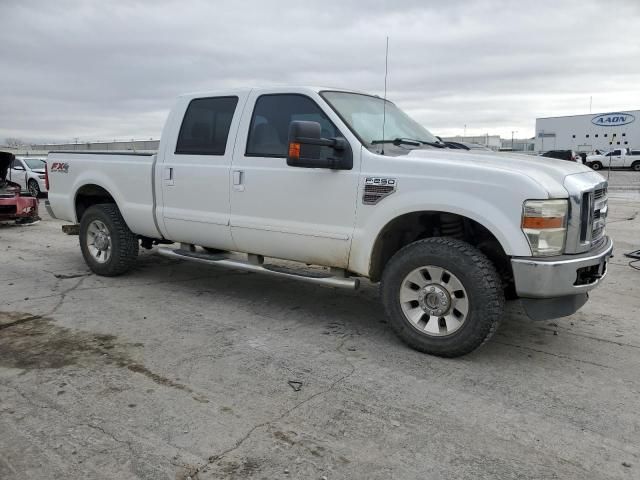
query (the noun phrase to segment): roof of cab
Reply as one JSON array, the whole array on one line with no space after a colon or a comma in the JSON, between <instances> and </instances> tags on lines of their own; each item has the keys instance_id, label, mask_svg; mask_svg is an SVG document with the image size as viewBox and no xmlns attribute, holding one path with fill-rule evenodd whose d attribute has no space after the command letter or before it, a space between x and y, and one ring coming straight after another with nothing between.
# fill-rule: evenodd
<instances>
[{"instance_id":1,"label":"roof of cab","mask_svg":"<svg viewBox=\"0 0 640 480\"><path fill-rule=\"evenodd\" d=\"M265 94L272 93L318 93L324 91L336 91L368 95L372 95L367 92L337 87L305 86L293 85L273 85L275 86L255 87L243 87L239 88L210 91L193 92L180 95L180 97L187 97L192 98L218 96L241 94L248 93L254 91Z\"/></svg>"}]
</instances>

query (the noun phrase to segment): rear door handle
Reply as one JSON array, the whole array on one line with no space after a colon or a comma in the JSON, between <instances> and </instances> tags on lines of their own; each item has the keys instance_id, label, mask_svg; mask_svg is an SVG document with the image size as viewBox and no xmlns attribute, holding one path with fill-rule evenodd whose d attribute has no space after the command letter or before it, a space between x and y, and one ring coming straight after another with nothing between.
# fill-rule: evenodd
<instances>
[{"instance_id":1,"label":"rear door handle","mask_svg":"<svg viewBox=\"0 0 640 480\"><path fill-rule=\"evenodd\" d=\"M239 191L244 191L244 172L239 170L234 170L233 173L233 186L234 190Z\"/></svg>"},{"instance_id":2,"label":"rear door handle","mask_svg":"<svg viewBox=\"0 0 640 480\"><path fill-rule=\"evenodd\" d=\"M174 176L173 167L165 167L165 174L164 178L166 186L173 186L175 185L175 181Z\"/></svg>"}]
</instances>

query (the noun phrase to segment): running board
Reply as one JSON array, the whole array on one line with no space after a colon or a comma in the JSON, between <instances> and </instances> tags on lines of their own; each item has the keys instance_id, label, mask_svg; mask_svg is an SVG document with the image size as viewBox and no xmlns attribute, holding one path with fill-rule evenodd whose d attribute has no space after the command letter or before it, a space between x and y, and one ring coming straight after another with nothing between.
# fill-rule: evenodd
<instances>
[{"instance_id":1,"label":"running board","mask_svg":"<svg viewBox=\"0 0 640 480\"><path fill-rule=\"evenodd\" d=\"M210 265L244 270L248 271L268 274L326 286L352 289L356 290L359 286L359 278L347 277L344 270L340 269L330 269L334 275L328 275L312 273L302 274L294 270L272 265L263 265L263 256L257 255L249 255L247 261L231 258L226 253L218 254L212 254L204 253L183 249L172 249L164 247L160 247L157 252L161 255L169 258L187 260Z\"/></svg>"}]
</instances>

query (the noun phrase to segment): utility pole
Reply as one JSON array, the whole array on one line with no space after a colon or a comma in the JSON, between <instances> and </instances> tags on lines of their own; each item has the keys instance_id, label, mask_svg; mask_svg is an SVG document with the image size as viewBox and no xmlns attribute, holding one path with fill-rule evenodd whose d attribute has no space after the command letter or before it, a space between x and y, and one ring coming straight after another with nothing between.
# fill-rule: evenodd
<instances>
[{"instance_id":1,"label":"utility pole","mask_svg":"<svg viewBox=\"0 0 640 480\"><path fill-rule=\"evenodd\" d=\"M466 130L467 126L468 125L464 124L463 137L463 143L466 139Z\"/></svg>"},{"instance_id":2,"label":"utility pole","mask_svg":"<svg viewBox=\"0 0 640 480\"><path fill-rule=\"evenodd\" d=\"M517 131L511 131L511 150L513 153L514 149L514 133L517 133Z\"/></svg>"}]
</instances>

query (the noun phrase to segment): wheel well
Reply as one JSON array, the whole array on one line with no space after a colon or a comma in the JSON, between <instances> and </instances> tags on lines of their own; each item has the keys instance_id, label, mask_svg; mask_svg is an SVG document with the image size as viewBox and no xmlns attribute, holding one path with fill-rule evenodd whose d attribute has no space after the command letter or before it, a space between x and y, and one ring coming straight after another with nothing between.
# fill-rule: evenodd
<instances>
[{"instance_id":1,"label":"wheel well","mask_svg":"<svg viewBox=\"0 0 640 480\"><path fill-rule=\"evenodd\" d=\"M492 261L501 277L505 286L513 284L513 274L510 260L500 243L490 231L479 223L461 215L444 212L430 211L423 211L410 213L397 217L386 225L379 234L373 247L369 272L370 279L375 282L380 279L385 266L394 254L405 246L420 239L432 237L451 237L466 241L480 250Z\"/></svg>"},{"instance_id":2,"label":"wheel well","mask_svg":"<svg viewBox=\"0 0 640 480\"><path fill-rule=\"evenodd\" d=\"M75 208L77 220L79 223L85 211L92 205L106 203L116 203L114 199L108 191L102 187L92 184L82 186L77 192L75 200Z\"/></svg>"}]
</instances>

